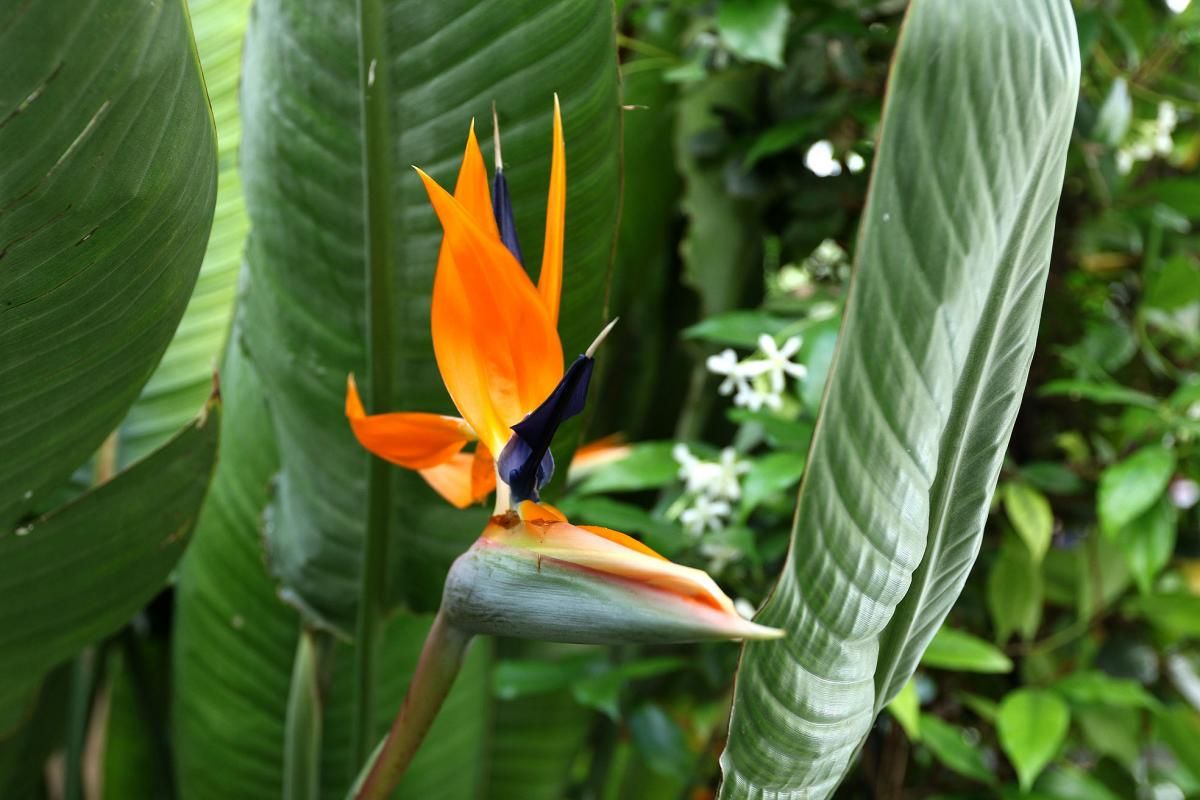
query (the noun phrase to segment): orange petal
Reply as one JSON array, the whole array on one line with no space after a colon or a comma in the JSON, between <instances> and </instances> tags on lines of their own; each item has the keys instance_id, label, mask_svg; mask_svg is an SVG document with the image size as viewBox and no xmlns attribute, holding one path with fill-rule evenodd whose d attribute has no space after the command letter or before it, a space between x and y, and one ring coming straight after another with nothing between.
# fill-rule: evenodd
<instances>
[{"instance_id":1,"label":"orange petal","mask_svg":"<svg viewBox=\"0 0 1200 800\"><path fill-rule=\"evenodd\" d=\"M555 93L554 109L552 157L546 221L543 257L538 286L539 292L549 313L552 324L557 325L563 277L563 263L565 228L566 182L565 148L559 100Z\"/></svg>"},{"instance_id":2,"label":"orange petal","mask_svg":"<svg viewBox=\"0 0 1200 800\"><path fill-rule=\"evenodd\" d=\"M518 514L523 521L547 522L566 522L567 518L559 509L547 503L541 503L530 500L526 500L519 503L518 508Z\"/></svg>"},{"instance_id":3,"label":"orange petal","mask_svg":"<svg viewBox=\"0 0 1200 800\"><path fill-rule=\"evenodd\" d=\"M498 528L485 530L485 535L509 545L523 548L539 555L585 568L631 580L685 597L725 613L737 615L732 602L706 572L669 561L643 545L631 546L629 538L615 531L579 527L565 522L524 522L509 530Z\"/></svg>"},{"instance_id":4,"label":"orange petal","mask_svg":"<svg viewBox=\"0 0 1200 800\"><path fill-rule=\"evenodd\" d=\"M629 548L658 559L666 561L667 559L640 541L624 533L611 529L599 526L584 525L578 527Z\"/></svg>"},{"instance_id":5,"label":"orange petal","mask_svg":"<svg viewBox=\"0 0 1200 800\"><path fill-rule=\"evenodd\" d=\"M457 408L492 453L499 453L511 435L509 427L522 419L549 395L563 373L562 349L558 334L541 299L523 269L495 234L480 227L464 206L418 169L444 231L443 246L448 255L439 260L432 311L433 342L440 373Z\"/></svg>"},{"instance_id":6,"label":"orange petal","mask_svg":"<svg viewBox=\"0 0 1200 800\"><path fill-rule=\"evenodd\" d=\"M481 483L477 483L474 467L478 457L479 450L474 454L460 452L444 463L428 468L420 470L419 474L425 479L427 483L445 499L458 508L464 508L485 498L494 487L494 472L488 473L493 476L489 485L486 480ZM485 456L489 462L490 457Z\"/></svg>"},{"instance_id":7,"label":"orange petal","mask_svg":"<svg viewBox=\"0 0 1200 800\"><path fill-rule=\"evenodd\" d=\"M474 120L472 120L465 149L454 192L454 196L480 228L489 235L495 238L500 237L491 202L489 185L486 167L474 130Z\"/></svg>"},{"instance_id":8,"label":"orange petal","mask_svg":"<svg viewBox=\"0 0 1200 800\"><path fill-rule=\"evenodd\" d=\"M482 500L495 489L496 475L493 459L485 446L481 442L475 449L472 465L471 476L472 495L477 500Z\"/></svg>"},{"instance_id":9,"label":"orange petal","mask_svg":"<svg viewBox=\"0 0 1200 800\"><path fill-rule=\"evenodd\" d=\"M632 451L632 447L624 442L624 438L620 433L616 433L583 445L576 450L569 466L568 479L572 482L583 478L599 468L627 457Z\"/></svg>"},{"instance_id":10,"label":"orange petal","mask_svg":"<svg viewBox=\"0 0 1200 800\"><path fill-rule=\"evenodd\" d=\"M449 460L469 441L475 438L473 431L462 419L429 413L393 413L366 415L352 375L348 379L345 411L355 435L364 448L384 459L410 469L421 469L431 467Z\"/></svg>"}]
</instances>

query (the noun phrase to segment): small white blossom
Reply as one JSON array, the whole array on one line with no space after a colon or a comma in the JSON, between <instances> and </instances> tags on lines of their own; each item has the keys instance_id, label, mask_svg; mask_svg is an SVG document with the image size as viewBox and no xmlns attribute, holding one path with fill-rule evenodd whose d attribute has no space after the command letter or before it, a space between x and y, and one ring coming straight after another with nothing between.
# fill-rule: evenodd
<instances>
[{"instance_id":1,"label":"small white blossom","mask_svg":"<svg viewBox=\"0 0 1200 800\"><path fill-rule=\"evenodd\" d=\"M681 465L677 476L685 482L686 491L693 493L707 493L709 487L717 477L718 469L716 463L703 461L692 454L687 446L681 442L673 447L673 458Z\"/></svg>"},{"instance_id":2,"label":"small white blossom","mask_svg":"<svg viewBox=\"0 0 1200 800\"><path fill-rule=\"evenodd\" d=\"M1178 122L1178 115L1175 107L1172 103L1164 101L1159 103L1155 126L1154 149L1157 154L1165 156L1170 154L1173 149L1173 142L1172 135Z\"/></svg>"},{"instance_id":3,"label":"small white blossom","mask_svg":"<svg viewBox=\"0 0 1200 800\"><path fill-rule=\"evenodd\" d=\"M739 459L736 451L732 448L724 448L721 453L720 460L716 463L717 471L709 491L711 495L734 501L741 497L740 477L750 470L751 466L748 462Z\"/></svg>"},{"instance_id":4,"label":"small white blossom","mask_svg":"<svg viewBox=\"0 0 1200 800\"><path fill-rule=\"evenodd\" d=\"M768 390L764 390L755 384L747 383L739 388L734 398L734 406L746 408L752 411L758 411L765 406L774 410L782 409L782 399L781 395Z\"/></svg>"},{"instance_id":5,"label":"small white blossom","mask_svg":"<svg viewBox=\"0 0 1200 800\"><path fill-rule=\"evenodd\" d=\"M1174 149L1173 132L1178 123L1177 109L1172 103L1164 101L1159 104L1156 119L1152 122L1143 122L1135 126L1132 141L1119 149L1116 155L1116 163L1119 173L1128 174L1135 163L1148 161L1157 156L1169 156Z\"/></svg>"},{"instance_id":6,"label":"small white blossom","mask_svg":"<svg viewBox=\"0 0 1200 800\"><path fill-rule=\"evenodd\" d=\"M690 493L704 495L712 499L738 500L741 496L740 477L750 469L750 463L740 460L734 448L723 449L719 461L707 461L697 458L684 443L677 443L672 452L674 458L680 465L678 476L685 482L686 490Z\"/></svg>"},{"instance_id":7,"label":"small white blossom","mask_svg":"<svg viewBox=\"0 0 1200 800\"><path fill-rule=\"evenodd\" d=\"M793 336L786 340L782 347L777 346L773 338L769 335L763 333L758 340L759 347L763 353L766 367L763 371L768 375L774 395L782 393L788 375L797 378L806 377L807 371L804 365L793 362L791 358L797 353L802 343L801 337Z\"/></svg>"},{"instance_id":8,"label":"small white blossom","mask_svg":"<svg viewBox=\"0 0 1200 800\"><path fill-rule=\"evenodd\" d=\"M740 393L747 381L740 369L740 363L735 350L727 349L717 354L709 356L705 363L709 372L726 377L719 387L719 392L723 395L728 395L733 393L735 389Z\"/></svg>"},{"instance_id":9,"label":"small white blossom","mask_svg":"<svg viewBox=\"0 0 1200 800\"><path fill-rule=\"evenodd\" d=\"M719 531L723 528L726 520L732 511L730 504L723 500L711 498L704 494L699 494L694 500L692 504L681 513L680 519L687 531L693 535L700 536L707 530Z\"/></svg>"},{"instance_id":10,"label":"small white blossom","mask_svg":"<svg viewBox=\"0 0 1200 800\"><path fill-rule=\"evenodd\" d=\"M736 598L734 601L734 608L744 619L752 619L756 613L756 609L753 603L744 598Z\"/></svg>"},{"instance_id":11,"label":"small white blossom","mask_svg":"<svg viewBox=\"0 0 1200 800\"><path fill-rule=\"evenodd\" d=\"M702 542L699 547L700 553L709 559L708 571L717 574L722 573L729 564L740 559L744 555L740 549L728 543L715 540L710 538Z\"/></svg>"}]
</instances>

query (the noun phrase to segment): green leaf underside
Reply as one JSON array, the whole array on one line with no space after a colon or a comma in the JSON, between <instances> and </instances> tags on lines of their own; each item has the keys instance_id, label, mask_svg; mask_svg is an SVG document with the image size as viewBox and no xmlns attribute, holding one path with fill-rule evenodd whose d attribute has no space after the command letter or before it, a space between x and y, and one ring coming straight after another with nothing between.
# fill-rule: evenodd
<instances>
[{"instance_id":1,"label":"green leaf underside","mask_svg":"<svg viewBox=\"0 0 1200 800\"><path fill-rule=\"evenodd\" d=\"M243 180L253 229L247 249L247 290L238 328L270 401L282 468L266 534L273 569L294 601L327 625L352 630L364 520L367 455L353 438L342 412L347 373L365 377L365 310L361 133L355 20L341 4L275 1L259 6L246 43L243 103L264 111L246 125L243 142ZM553 92L562 99L568 166L567 230L561 329L567 358L583 350L599 329L616 220L619 111L611 8L598 0L559 0L519 14L502 2L386 2L388 78L391 164L383 166L390 187L394 397L391 407L367 410L453 412L435 365L428 311L441 228L410 165L418 164L446 187L453 186L471 118L487 152L491 100L500 112L506 167L527 262L535 273L540 257L549 169ZM482 529L486 512L464 513L445 504L415 473L397 469L392 477L392 594L419 609L436 608L446 568ZM289 66L295 61L320 78L296 82ZM555 452L564 469L570 455L567 434Z\"/></svg>"},{"instance_id":2,"label":"green leaf underside","mask_svg":"<svg viewBox=\"0 0 1200 800\"><path fill-rule=\"evenodd\" d=\"M153 4L130 0L12 4L0 14L0 44L8 69L0 91L0 152L9 154L0 168L0 381L0 528L8 530L19 517L44 506L38 495L55 487L93 451L124 415L166 348L192 291L212 219L216 172L214 130L183 6L176 2ZM202 396L188 410L194 415Z\"/></svg>"},{"instance_id":3,"label":"green leaf underside","mask_svg":"<svg viewBox=\"0 0 1200 800\"><path fill-rule=\"evenodd\" d=\"M721 798L827 797L837 785L879 710L901 689L957 596L976 554L991 495L1021 396L1038 323L1052 231L1078 86L1078 54L1070 4L1031 2L1003 10L984 0L917 0L910 8L889 83L879 154L860 234L856 271L822 412L810 453L788 563L758 622L788 629L788 639L744 648L726 750Z\"/></svg>"},{"instance_id":4,"label":"green leaf underside","mask_svg":"<svg viewBox=\"0 0 1200 800\"><path fill-rule=\"evenodd\" d=\"M227 335L244 241L248 228L238 169L238 147L242 133L237 94L240 76L242 43L251 4L250 0L188 0L188 10L217 131L218 180L213 224L197 282L175 335L154 372L120 426L119 460L122 465L137 459L183 425L208 394L213 372Z\"/></svg>"},{"instance_id":5,"label":"green leaf underside","mask_svg":"<svg viewBox=\"0 0 1200 800\"><path fill-rule=\"evenodd\" d=\"M161 589L187 545L215 462L219 421L218 405L212 404L207 412L158 450L104 484L54 512L14 531L0 534L0 590L9 601L0 606L0 680L5 684L22 683L75 653L85 645L116 631Z\"/></svg>"}]
</instances>

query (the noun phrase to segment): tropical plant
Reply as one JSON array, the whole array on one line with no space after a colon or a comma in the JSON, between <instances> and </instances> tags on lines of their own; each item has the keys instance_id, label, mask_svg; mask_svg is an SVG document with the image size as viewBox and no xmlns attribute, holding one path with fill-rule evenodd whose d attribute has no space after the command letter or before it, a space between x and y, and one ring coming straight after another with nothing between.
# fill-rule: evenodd
<instances>
[{"instance_id":1,"label":"tropical plant","mask_svg":"<svg viewBox=\"0 0 1200 800\"><path fill-rule=\"evenodd\" d=\"M0 3L0 232L0 797L240 798L397 797L493 798L1188 797L1200 791L1200 516L1200 275L1191 223L1200 217L1200 93L1185 78L1200 68L1199 10L1182 1L819 0L555 0L551 2L203 0Z\"/></svg>"}]
</instances>

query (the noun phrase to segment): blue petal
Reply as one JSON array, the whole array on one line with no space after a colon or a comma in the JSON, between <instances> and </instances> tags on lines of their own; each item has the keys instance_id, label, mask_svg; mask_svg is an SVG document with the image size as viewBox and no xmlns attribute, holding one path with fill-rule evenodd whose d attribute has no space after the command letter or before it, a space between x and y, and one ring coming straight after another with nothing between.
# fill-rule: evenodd
<instances>
[{"instance_id":1,"label":"blue petal","mask_svg":"<svg viewBox=\"0 0 1200 800\"><path fill-rule=\"evenodd\" d=\"M538 491L552 478L554 466L549 447L556 431L563 422L583 410L595 360L582 354L573 362L549 397L523 420L512 427L514 434L501 453L498 463L500 477L510 486L514 503L529 499L538 500Z\"/></svg>"},{"instance_id":2,"label":"blue petal","mask_svg":"<svg viewBox=\"0 0 1200 800\"><path fill-rule=\"evenodd\" d=\"M523 258L518 239L510 193L502 170L497 169L494 174L492 185L493 212L498 226L502 242L518 261L523 265Z\"/></svg>"}]
</instances>

